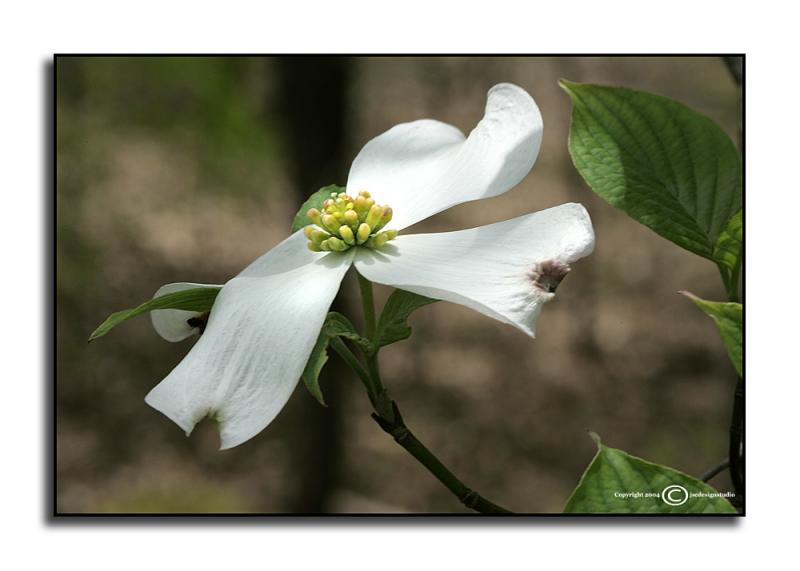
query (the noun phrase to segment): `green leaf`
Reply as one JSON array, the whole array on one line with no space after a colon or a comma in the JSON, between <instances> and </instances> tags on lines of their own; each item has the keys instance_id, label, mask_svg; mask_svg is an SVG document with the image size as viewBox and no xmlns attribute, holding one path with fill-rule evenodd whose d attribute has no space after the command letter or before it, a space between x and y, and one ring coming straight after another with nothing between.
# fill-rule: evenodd
<instances>
[{"instance_id":1,"label":"green leaf","mask_svg":"<svg viewBox=\"0 0 800 571\"><path fill-rule=\"evenodd\" d=\"M729 357L738 374L743 376L743 351L742 347L743 329L743 312L741 304L730 302L715 302L702 299L689 292L683 291L681 293L691 300L705 313L714 320L719 330Z\"/></svg>"},{"instance_id":2,"label":"green leaf","mask_svg":"<svg viewBox=\"0 0 800 571\"><path fill-rule=\"evenodd\" d=\"M153 310L166 309L176 309L199 312L210 311L221 288L205 287L185 290L167 294L146 302L135 308L119 311L112 314L90 335L89 342L107 334L112 329L123 322L139 315Z\"/></svg>"},{"instance_id":3,"label":"green leaf","mask_svg":"<svg viewBox=\"0 0 800 571\"><path fill-rule=\"evenodd\" d=\"M717 261L728 268L734 270L738 267L742 252L743 237L742 232L742 210L739 210L728 222L727 226L720 234L715 245L713 257ZM738 274L733 278L738 280Z\"/></svg>"},{"instance_id":4,"label":"green leaf","mask_svg":"<svg viewBox=\"0 0 800 571\"><path fill-rule=\"evenodd\" d=\"M320 334L313 348L308 361L302 374L302 378L306 387L309 392L321 405L326 406L319 384L319 376L325 364L328 360L327 348L329 344L330 338L323 329Z\"/></svg>"},{"instance_id":5,"label":"green leaf","mask_svg":"<svg viewBox=\"0 0 800 571\"><path fill-rule=\"evenodd\" d=\"M694 513L717 514L737 514L736 510L720 493L701 481L671 468L652 463L628 454L620 450L604 446L597 435L592 433L592 437L598 445L598 452L582 476L580 481L567 502L564 513L616 514L685 514Z\"/></svg>"},{"instance_id":6,"label":"green leaf","mask_svg":"<svg viewBox=\"0 0 800 571\"><path fill-rule=\"evenodd\" d=\"M336 312L329 312L327 316L305 368L302 374L302 378L306 387L313 397L322 405L326 406L319 383L319 376L328 359L328 347L331 339L335 337L344 337L350 339L365 348L369 346L369 342L358 334L351 322L343 315Z\"/></svg>"},{"instance_id":7,"label":"green leaf","mask_svg":"<svg viewBox=\"0 0 800 571\"><path fill-rule=\"evenodd\" d=\"M323 329L329 338L337 336L347 338L355 342L365 349L369 347L369 341L358 334L351 321L343 315L337 312L329 312L326 319Z\"/></svg>"},{"instance_id":8,"label":"green leaf","mask_svg":"<svg viewBox=\"0 0 800 571\"><path fill-rule=\"evenodd\" d=\"M628 89L566 82L559 83L572 99L573 107L569 149L574 165L591 188L606 201L679 246L718 263L729 264L729 257L717 248L718 240L742 205L742 169L739 155L731 140L714 122L679 103L664 97Z\"/></svg>"},{"instance_id":9,"label":"green leaf","mask_svg":"<svg viewBox=\"0 0 800 571\"><path fill-rule=\"evenodd\" d=\"M315 208L322 211L322 203L328 198L330 198L330 194L334 192L344 192L346 188L335 185L330 185L320 189L311 195L303 204L298 211L293 220L291 228L291 234L313 223L307 216L308 209Z\"/></svg>"},{"instance_id":10,"label":"green leaf","mask_svg":"<svg viewBox=\"0 0 800 571\"><path fill-rule=\"evenodd\" d=\"M407 320L411 313L417 309L438 300L429 298L403 290L397 289L390 296L387 301L377 324L374 345L374 349L408 338L411 334L411 328L407 324Z\"/></svg>"}]
</instances>

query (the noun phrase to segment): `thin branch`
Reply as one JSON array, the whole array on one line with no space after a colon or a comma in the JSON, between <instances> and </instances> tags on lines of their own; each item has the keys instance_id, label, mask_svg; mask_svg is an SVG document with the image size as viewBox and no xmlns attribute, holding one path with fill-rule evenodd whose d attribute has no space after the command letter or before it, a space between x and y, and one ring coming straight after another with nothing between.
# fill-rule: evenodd
<instances>
[{"instance_id":1,"label":"thin branch","mask_svg":"<svg viewBox=\"0 0 800 571\"><path fill-rule=\"evenodd\" d=\"M701 481L705 482L709 481L717 475L722 472L729 467L729 460L727 457L715 466L706 471L700 478Z\"/></svg>"},{"instance_id":2,"label":"thin branch","mask_svg":"<svg viewBox=\"0 0 800 571\"><path fill-rule=\"evenodd\" d=\"M395 401L390 399L381 379L376 354L368 356L368 368L372 384L378 392L377 400L373 404L374 412L371 416L382 429L394 438L394 440L408 452L455 495L464 506L481 513L494 514L512 512L490 501L468 487L451 472L406 426Z\"/></svg>"},{"instance_id":3,"label":"thin branch","mask_svg":"<svg viewBox=\"0 0 800 571\"><path fill-rule=\"evenodd\" d=\"M357 375L365 386L370 400L374 403L377 396L371 377L364 368L360 361L353 354L343 341L337 337L332 337L329 342L330 346L336 351L345 362Z\"/></svg>"},{"instance_id":4,"label":"thin branch","mask_svg":"<svg viewBox=\"0 0 800 571\"><path fill-rule=\"evenodd\" d=\"M343 351L332 342L332 346L343 356L347 356L346 360L362 379L367 390L374 410L372 417L381 428L386 432L456 496L463 505L478 512L488 514L506 514L512 512L488 500L459 480L405 425L397 405L388 395L381 378L378 360L378 349L365 352L367 366L366 370L345 346ZM375 336L376 324L372 283L359 274L358 278L362 299L367 337L372 340Z\"/></svg>"},{"instance_id":5,"label":"thin branch","mask_svg":"<svg viewBox=\"0 0 800 571\"><path fill-rule=\"evenodd\" d=\"M395 441L407 451L456 496L463 505L480 513L487 514L507 514L512 512L490 501L468 487L462 482L423 444L416 437L406 426L396 403L391 400L392 419L387 419L377 413L373 413L372 417L384 431L393 437Z\"/></svg>"},{"instance_id":6,"label":"thin branch","mask_svg":"<svg viewBox=\"0 0 800 571\"><path fill-rule=\"evenodd\" d=\"M358 273L357 275L359 287L362 298L362 305L364 313L366 338L372 339L375 335L376 325L373 290L371 282Z\"/></svg>"},{"instance_id":7,"label":"thin branch","mask_svg":"<svg viewBox=\"0 0 800 571\"><path fill-rule=\"evenodd\" d=\"M744 394L743 379L739 377L734 395L734 402L731 422L729 434L729 469L733 486L737 496L737 499L741 499L743 492L743 464L741 454L741 450L743 431L744 401Z\"/></svg>"}]
</instances>

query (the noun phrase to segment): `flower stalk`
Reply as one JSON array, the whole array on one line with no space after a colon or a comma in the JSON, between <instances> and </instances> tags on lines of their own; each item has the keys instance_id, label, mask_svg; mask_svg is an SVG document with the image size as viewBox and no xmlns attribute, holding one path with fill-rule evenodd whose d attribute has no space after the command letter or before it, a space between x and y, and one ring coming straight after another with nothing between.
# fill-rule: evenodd
<instances>
[{"instance_id":1,"label":"flower stalk","mask_svg":"<svg viewBox=\"0 0 800 571\"><path fill-rule=\"evenodd\" d=\"M373 413L372 417L383 430L393 437L395 441L407 451L456 496L463 505L482 514L508 514L512 512L490 501L468 487L460 480L408 429L403 420L396 402L392 400L390 404L392 410L391 421L378 413Z\"/></svg>"},{"instance_id":2,"label":"flower stalk","mask_svg":"<svg viewBox=\"0 0 800 571\"><path fill-rule=\"evenodd\" d=\"M333 339L330 344L361 379L366 389L374 411L371 416L380 427L435 477L468 508L484 514L507 514L512 512L492 502L467 486L434 455L406 426L396 402L391 399L380 377L377 343L374 350L364 351L367 365L366 371L360 362L340 339ZM376 329L376 321L372 283L358 274L358 281L361 295L367 339L374 341Z\"/></svg>"},{"instance_id":3,"label":"flower stalk","mask_svg":"<svg viewBox=\"0 0 800 571\"><path fill-rule=\"evenodd\" d=\"M365 323L366 337L371 340L375 337L376 322L373 290L371 282L365 278L359 273L357 273L359 287L362 301L362 305Z\"/></svg>"}]
</instances>

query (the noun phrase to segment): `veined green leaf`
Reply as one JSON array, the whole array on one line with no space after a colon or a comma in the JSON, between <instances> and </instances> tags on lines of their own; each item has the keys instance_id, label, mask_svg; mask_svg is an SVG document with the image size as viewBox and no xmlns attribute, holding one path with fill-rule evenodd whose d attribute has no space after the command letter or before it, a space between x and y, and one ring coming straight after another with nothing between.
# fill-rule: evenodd
<instances>
[{"instance_id":1,"label":"veined green leaf","mask_svg":"<svg viewBox=\"0 0 800 571\"><path fill-rule=\"evenodd\" d=\"M570 496L565 508L564 513L617 514L737 514L735 508L715 489L695 478L668 467L652 463L628 454L624 451L604 446L596 434L591 434L598 447L598 452L582 476L578 485Z\"/></svg>"},{"instance_id":2,"label":"veined green leaf","mask_svg":"<svg viewBox=\"0 0 800 571\"><path fill-rule=\"evenodd\" d=\"M719 330L729 357L738 374L743 376L743 351L742 347L743 331L743 309L741 304L730 302L715 302L702 299L688 292L684 291L681 293L691 300L705 313L714 320Z\"/></svg>"},{"instance_id":3,"label":"veined green leaf","mask_svg":"<svg viewBox=\"0 0 800 571\"><path fill-rule=\"evenodd\" d=\"M313 223L308 219L307 214L308 210L312 208L316 208L321 211L323 202L334 192L344 192L346 188L335 185L330 185L320 189L311 195L303 204L298 211L293 220L291 228L291 234Z\"/></svg>"},{"instance_id":4,"label":"veined green leaf","mask_svg":"<svg viewBox=\"0 0 800 571\"><path fill-rule=\"evenodd\" d=\"M726 227L720 234L715 245L714 250L713 258L728 268L732 270L738 267L742 252L743 245L742 222L742 210L739 210L729 221ZM738 279L738 274L732 279Z\"/></svg>"},{"instance_id":5,"label":"veined green leaf","mask_svg":"<svg viewBox=\"0 0 800 571\"><path fill-rule=\"evenodd\" d=\"M164 295L146 302L135 308L119 311L112 314L90 335L89 342L107 334L112 329L121 323L139 315L153 310L168 309L175 309L200 312L210 311L221 288L205 287L184 290Z\"/></svg>"},{"instance_id":6,"label":"veined green leaf","mask_svg":"<svg viewBox=\"0 0 800 571\"><path fill-rule=\"evenodd\" d=\"M313 397L322 405L326 405L319 383L319 376L328 359L328 347L332 338L337 337L345 337L359 344L365 348L369 346L369 342L358 334L351 322L342 314L335 312L329 312L327 316L305 368L302 374L302 378L306 387Z\"/></svg>"},{"instance_id":7,"label":"veined green leaf","mask_svg":"<svg viewBox=\"0 0 800 571\"><path fill-rule=\"evenodd\" d=\"M417 309L438 300L429 298L403 290L397 289L390 296L387 301L377 324L374 345L375 349L408 338L411 334L411 327L407 325L407 320L411 313Z\"/></svg>"},{"instance_id":8,"label":"veined green leaf","mask_svg":"<svg viewBox=\"0 0 800 571\"><path fill-rule=\"evenodd\" d=\"M561 80L560 84L573 101L572 121L569 140L569 151L575 166L589 186L606 201L679 246L715 262L729 265L729 255L717 246L720 237L742 205L742 169L739 155L731 140L714 122L679 103L664 97L628 89L575 83Z\"/></svg>"}]
</instances>

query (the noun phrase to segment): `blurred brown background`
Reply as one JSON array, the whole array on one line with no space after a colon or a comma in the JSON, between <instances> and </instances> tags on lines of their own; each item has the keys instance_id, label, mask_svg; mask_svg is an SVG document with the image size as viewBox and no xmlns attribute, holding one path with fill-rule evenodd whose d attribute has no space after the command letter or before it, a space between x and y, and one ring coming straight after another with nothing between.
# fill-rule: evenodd
<instances>
[{"instance_id":1,"label":"blurred brown background","mask_svg":"<svg viewBox=\"0 0 800 571\"><path fill-rule=\"evenodd\" d=\"M573 200L585 204L594 221L598 245L592 257L577 263L539 320L537 340L465 308L441 302L413 314L413 338L381 351L384 379L413 431L468 485L516 512L559 512L595 451L586 430L598 431L606 444L697 476L726 456L728 423L735 376L713 323L676 291L686 288L708 299L725 299L715 266L675 246L608 206L589 190L572 166L566 149L571 105L556 83L559 78L632 87L672 97L713 118L737 141L739 107L736 87L720 58L452 58L124 58L60 57L56 65L57 187L57 418L56 499L59 512L466 512L453 496L376 426L361 384L332 357L321 383L330 407L320 407L301 385L273 424L245 445L220 453L214 426L203 422L188 440L179 428L143 402L144 395L178 363L193 341L169 345L154 333L147 317L137 318L88 346L87 336L110 312L137 305L164 283L175 281L223 283L287 235L292 216L304 198L323 184L345 184L350 161L367 140L399 122L428 117L452 123L467 134L481 117L487 89L505 80L528 89L540 106L545 122L544 144L531 174L518 187L499 198L458 206L418 225L412 231L449 230L490 223ZM356 319L360 318L354 278L349 275L337 302ZM726 474L711 481L718 489L730 489Z\"/></svg>"}]
</instances>

